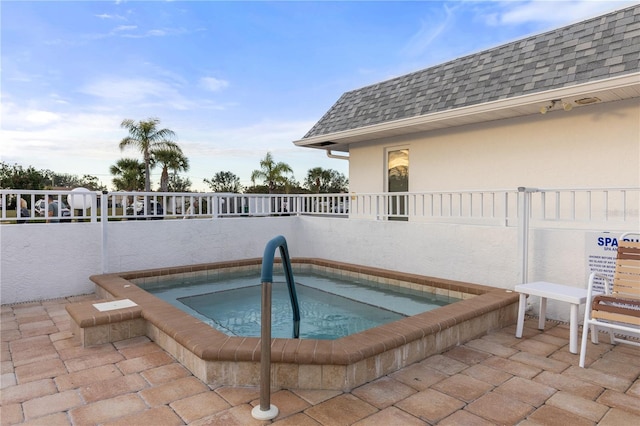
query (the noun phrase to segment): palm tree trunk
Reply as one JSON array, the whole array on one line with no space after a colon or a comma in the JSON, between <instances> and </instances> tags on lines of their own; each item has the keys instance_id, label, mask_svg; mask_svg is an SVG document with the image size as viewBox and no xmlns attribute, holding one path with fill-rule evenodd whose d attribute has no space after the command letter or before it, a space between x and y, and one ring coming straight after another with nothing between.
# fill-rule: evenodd
<instances>
[{"instance_id":1,"label":"palm tree trunk","mask_svg":"<svg viewBox=\"0 0 640 426\"><path fill-rule=\"evenodd\" d=\"M144 155L145 165L145 192L150 192L150 160L151 162L150 154L146 151Z\"/></svg>"},{"instance_id":2,"label":"palm tree trunk","mask_svg":"<svg viewBox=\"0 0 640 426\"><path fill-rule=\"evenodd\" d=\"M161 192L167 192L168 188L168 182L169 178L168 173L168 168L165 166L162 171L161 178Z\"/></svg>"}]
</instances>

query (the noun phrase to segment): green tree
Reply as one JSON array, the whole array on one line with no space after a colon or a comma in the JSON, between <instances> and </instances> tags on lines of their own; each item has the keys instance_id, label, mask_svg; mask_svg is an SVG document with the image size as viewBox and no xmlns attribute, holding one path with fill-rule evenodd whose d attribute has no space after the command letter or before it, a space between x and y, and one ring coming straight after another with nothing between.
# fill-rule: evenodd
<instances>
[{"instance_id":1,"label":"green tree","mask_svg":"<svg viewBox=\"0 0 640 426\"><path fill-rule=\"evenodd\" d=\"M269 193L269 189L267 185L254 185L244 188L244 193L247 194L267 194Z\"/></svg>"},{"instance_id":2,"label":"green tree","mask_svg":"<svg viewBox=\"0 0 640 426\"><path fill-rule=\"evenodd\" d=\"M160 149L179 149L178 145L171 139L176 135L171 129L158 129L159 119L155 118L150 118L145 121L136 122L130 119L126 119L122 121L121 126L129 131L129 136L122 139L119 145L121 150L129 146L137 148L143 156L144 166L144 188L145 192L149 192L151 187L150 176L150 172L153 154Z\"/></svg>"},{"instance_id":3,"label":"green tree","mask_svg":"<svg viewBox=\"0 0 640 426\"><path fill-rule=\"evenodd\" d=\"M189 178L183 178L176 174L169 175L168 186L167 190L170 192L190 192L191 182Z\"/></svg>"},{"instance_id":4,"label":"green tree","mask_svg":"<svg viewBox=\"0 0 640 426\"><path fill-rule=\"evenodd\" d=\"M49 170L45 170L46 177L49 179L48 186L52 188L73 188L78 186L79 179L77 175L65 174L57 173L53 171Z\"/></svg>"},{"instance_id":5,"label":"green tree","mask_svg":"<svg viewBox=\"0 0 640 426\"><path fill-rule=\"evenodd\" d=\"M72 188L83 187L93 191L98 191L107 190L106 186L102 185L99 181L97 177L89 175L80 176L71 174L60 174L47 170L45 173L52 187L59 187Z\"/></svg>"},{"instance_id":6,"label":"green tree","mask_svg":"<svg viewBox=\"0 0 640 426\"><path fill-rule=\"evenodd\" d=\"M188 159L179 147L176 147L172 149L165 148L159 149L153 152L152 162L153 164L157 163L161 164L162 168L160 184L160 191L164 192L168 191L169 185L169 170L173 171L173 175L176 176L178 171L187 171L189 168L189 163Z\"/></svg>"},{"instance_id":7,"label":"green tree","mask_svg":"<svg viewBox=\"0 0 640 426\"><path fill-rule=\"evenodd\" d=\"M262 180L267 186L270 194L279 186L285 186L289 181L286 175L288 173L293 173L293 171L289 165L283 162L275 162L270 152L267 152L265 158L260 161L260 170L254 170L251 175L251 182L255 185L256 180Z\"/></svg>"},{"instance_id":8,"label":"green tree","mask_svg":"<svg viewBox=\"0 0 640 426\"><path fill-rule=\"evenodd\" d=\"M232 172L228 171L222 171L215 174L211 180L207 179L203 179L203 182L207 184L211 188L213 192L224 192L239 193L242 191L242 187L240 183L240 178Z\"/></svg>"},{"instance_id":9,"label":"green tree","mask_svg":"<svg viewBox=\"0 0 640 426\"><path fill-rule=\"evenodd\" d=\"M140 190L144 188L145 183L145 179L144 175L145 171L145 165L141 162L135 159L123 158L110 167L110 173L115 176L112 181L116 191L120 190L129 191Z\"/></svg>"},{"instance_id":10,"label":"green tree","mask_svg":"<svg viewBox=\"0 0 640 426\"><path fill-rule=\"evenodd\" d=\"M312 193L340 193L348 191L348 181L344 175L332 169L324 169L319 166L309 170L303 186Z\"/></svg>"},{"instance_id":11,"label":"green tree","mask_svg":"<svg viewBox=\"0 0 640 426\"><path fill-rule=\"evenodd\" d=\"M107 190L107 186L100 183L97 177L90 175L84 175L80 180L79 186L95 191L103 191Z\"/></svg>"},{"instance_id":12,"label":"green tree","mask_svg":"<svg viewBox=\"0 0 640 426\"><path fill-rule=\"evenodd\" d=\"M299 182L295 180L293 176L285 178L284 187L284 191L286 194L299 193L303 193L305 192L303 188L301 187Z\"/></svg>"},{"instance_id":13,"label":"green tree","mask_svg":"<svg viewBox=\"0 0 640 426\"><path fill-rule=\"evenodd\" d=\"M25 169L20 165L16 164L10 165L4 162L0 162L0 188L13 189L38 190L43 190L47 181L44 171L39 171L31 166Z\"/></svg>"}]
</instances>

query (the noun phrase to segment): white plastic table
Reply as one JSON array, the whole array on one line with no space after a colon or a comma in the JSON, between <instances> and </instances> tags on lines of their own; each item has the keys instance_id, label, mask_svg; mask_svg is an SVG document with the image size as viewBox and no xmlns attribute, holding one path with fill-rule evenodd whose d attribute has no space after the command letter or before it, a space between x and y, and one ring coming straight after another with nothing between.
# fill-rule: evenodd
<instances>
[{"instance_id":1,"label":"white plastic table","mask_svg":"<svg viewBox=\"0 0 640 426\"><path fill-rule=\"evenodd\" d=\"M517 339L522 337L524 322L524 316L526 308L526 301L527 295L537 296L540 297L540 308L538 329L544 330L546 315L546 309L547 299L551 299L570 303L570 353L578 354L578 310L580 305L586 303L587 290L579 288L546 282L541 281L517 285L515 287L515 291L520 292L518 317L517 322L516 335Z\"/></svg>"}]
</instances>

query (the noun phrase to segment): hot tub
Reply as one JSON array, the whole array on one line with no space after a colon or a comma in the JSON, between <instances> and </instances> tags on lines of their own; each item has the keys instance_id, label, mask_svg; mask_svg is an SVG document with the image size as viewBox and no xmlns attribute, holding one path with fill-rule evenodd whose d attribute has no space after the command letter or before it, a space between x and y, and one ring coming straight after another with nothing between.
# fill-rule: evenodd
<instances>
[{"instance_id":1,"label":"hot tub","mask_svg":"<svg viewBox=\"0 0 640 426\"><path fill-rule=\"evenodd\" d=\"M516 323L518 296L511 291L480 285L318 259L299 258L292 260L294 274L315 271L377 282L387 285L461 299L457 302L334 340L279 338L272 338L272 388L281 388L349 390L416 362L499 328ZM108 300L128 298L142 307L142 316L147 322L147 335L177 359L197 377L213 386L258 386L260 373L260 337L229 336L146 291L142 287L169 279L208 275L214 277L231 272L247 272L259 270L262 259L249 259L238 261L195 265L92 276L98 296Z\"/></svg>"}]
</instances>

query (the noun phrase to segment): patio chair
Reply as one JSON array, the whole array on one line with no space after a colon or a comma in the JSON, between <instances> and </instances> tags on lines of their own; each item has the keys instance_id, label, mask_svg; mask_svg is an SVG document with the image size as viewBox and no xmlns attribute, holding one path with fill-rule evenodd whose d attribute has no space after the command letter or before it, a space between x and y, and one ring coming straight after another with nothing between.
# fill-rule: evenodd
<instances>
[{"instance_id":1,"label":"patio chair","mask_svg":"<svg viewBox=\"0 0 640 426\"><path fill-rule=\"evenodd\" d=\"M580 367L584 367L586 355L587 337L590 327L594 344L598 344L598 328L604 328L608 330L612 344L623 343L640 346L640 341L633 339L640 336L640 242L624 241L628 234L623 234L618 241L618 249L613 282L608 277L595 272L590 274L583 327L580 356ZM598 278L604 279L604 294L594 291L594 282Z\"/></svg>"}]
</instances>

